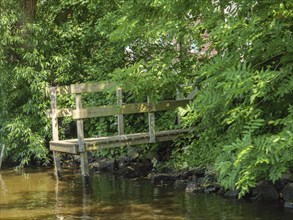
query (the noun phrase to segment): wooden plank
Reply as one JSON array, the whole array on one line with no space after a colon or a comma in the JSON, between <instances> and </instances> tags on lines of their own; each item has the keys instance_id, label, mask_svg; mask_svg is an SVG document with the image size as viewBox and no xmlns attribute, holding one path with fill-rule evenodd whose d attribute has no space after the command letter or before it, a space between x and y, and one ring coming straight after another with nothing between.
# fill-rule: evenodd
<instances>
[{"instance_id":1,"label":"wooden plank","mask_svg":"<svg viewBox=\"0 0 293 220\"><path fill-rule=\"evenodd\" d=\"M122 106L100 106L85 108L86 109L74 110L72 111L72 115L73 119L80 119L96 117L109 116L113 115L126 114L144 113L149 112L154 112L174 109L180 106L184 106L190 102L190 100L170 100L166 101L162 101L157 103L158 104L150 105L147 103L145 103L123 104Z\"/></svg>"},{"instance_id":2,"label":"wooden plank","mask_svg":"<svg viewBox=\"0 0 293 220\"><path fill-rule=\"evenodd\" d=\"M84 145L84 128L83 121L82 119L78 119L76 123L77 123L77 133L79 148L79 152L83 152L85 150Z\"/></svg>"},{"instance_id":3,"label":"wooden plank","mask_svg":"<svg viewBox=\"0 0 293 220\"><path fill-rule=\"evenodd\" d=\"M50 89L52 88L56 88L56 89L57 94L71 94L84 93L88 93L101 92L106 90L111 89L117 85L117 83L115 82L101 81L99 82L90 82L77 84L73 84L69 86L60 86L50 87L46 87L46 94L49 95L50 93ZM181 84L180 87L194 86L194 84ZM196 94L197 89L196 87L191 93L192 93L195 91ZM191 96L190 99L192 99Z\"/></svg>"},{"instance_id":4,"label":"wooden plank","mask_svg":"<svg viewBox=\"0 0 293 220\"><path fill-rule=\"evenodd\" d=\"M85 144L91 143L91 142L108 143L118 142L128 140L136 140L144 138L148 138L149 136L148 132L144 132L142 133L126 134L122 135L110 136L103 137L91 138L86 138L85 140Z\"/></svg>"},{"instance_id":5,"label":"wooden plank","mask_svg":"<svg viewBox=\"0 0 293 220\"><path fill-rule=\"evenodd\" d=\"M186 99L182 100L171 100L161 101L154 105L153 109L150 110L155 112L159 111L162 111L174 109L178 107L183 107L187 105L190 101L189 99Z\"/></svg>"},{"instance_id":6,"label":"wooden plank","mask_svg":"<svg viewBox=\"0 0 293 220\"><path fill-rule=\"evenodd\" d=\"M92 143L87 145L86 148L89 151L93 151L103 149L113 148L120 147L135 145L148 144L149 142L149 137L146 138L137 140L127 141L120 142L106 143Z\"/></svg>"},{"instance_id":7,"label":"wooden plank","mask_svg":"<svg viewBox=\"0 0 293 220\"><path fill-rule=\"evenodd\" d=\"M123 114L119 114L118 116L117 114L118 126L118 135L120 135L124 134L124 119ZM117 101L117 105L121 107L123 105L123 101L122 88L117 88L116 91Z\"/></svg>"},{"instance_id":8,"label":"wooden plank","mask_svg":"<svg viewBox=\"0 0 293 220\"><path fill-rule=\"evenodd\" d=\"M81 172L84 177L88 177L89 175L89 167L88 156L87 151L82 152L80 154L81 168Z\"/></svg>"},{"instance_id":9,"label":"wooden plank","mask_svg":"<svg viewBox=\"0 0 293 220\"><path fill-rule=\"evenodd\" d=\"M72 109L73 108L63 108L57 109L57 117L59 118L64 117L68 117L73 116L74 119L92 117L97 117L106 116L127 114L142 113L148 112L148 108L152 111L161 111L166 110L173 109L180 106L184 106L191 100L178 100L174 103L172 103L176 101L173 100L169 101L164 101L160 102L152 108L147 103L143 103L125 104L120 107L118 106L99 106L82 109L80 115L79 115L77 111ZM52 110L48 110L47 113L47 117L52 117Z\"/></svg>"},{"instance_id":10,"label":"wooden plank","mask_svg":"<svg viewBox=\"0 0 293 220\"><path fill-rule=\"evenodd\" d=\"M70 108L61 108L57 110L57 115L58 119L60 117L67 117L72 116L72 110L74 109Z\"/></svg>"},{"instance_id":11,"label":"wooden plank","mask_svg":"<svg viewBox=\"0 0 293 220\"><path fill-rule=\"evenodd\" d=\"M86 138L85 141L85 145L88 146L94 143L103 144L108 144L122 142L129 142L144 139L149 139L149 134L148 132L144 132L142 133L138 133L122 135L112 136L103 137L91 138ZM156 137L171 137L175 135L185 134L189 132L189 129L175 129L177 130L172 130L162 131L156 132Z\"/></svg>"},{"instance_id":12,"label":"wooden plank","mask_svg":"<svg viewBox=\"0 0 293 220\"><path fill-rule=\"evenodd\" d=\"M66 146L63 146L58 143L56 144L50 144L50 150L52 150L54 152L59 152L73 154L78 154L78 151L76 146L71 144L68 146L64 145Z\"/></svg>"},{"instance_id":13,"label":"wooden plank","mask_svg":"<svg viewBox=\"0 0 293 220\"><path fill-rule=\"evenodd\" d=\"M85 138L84 140L86 145L87 143L94 142L106 143L117 142L127 140L136 140L149 137L149 133L147 132L141 132L143 133L138 133L119 135L111 136L99 137ZM157 137L174 135L187 133L191 130L189 129L176 129L172 130L168 130L156 132ZM51 140L50 145L58 145L67 147L70 146L74 145L78 146L78 139L67 139L69 140L52 141Z\"/></svg>"},{"instance_id":14,"label":"wooden plank","mask_svg":"<svg viewBox=\"0 0 293 220\"><path fill-rule=\"evenodd\" d=\"M127 146L145 144L147 144L154 143L150 141L150 137L148 132L144 132L146 133L141 133L125 135L119 139L119 136L107 137L97 138L96 140L92 139L91 141L86 140L86 148L88 151L92 151L107 148L111 148ZM179 130L175 130L156 132L156 142L162 142L174 140L174 139L183 134L187 134L189 131L189 129L177 129ZM116 141L111 141L112 138L116 139L114 140Z\"/></svg>"},{"instance_id":15,"label":"wooden plank","mask_svg":"<svg viewBox=\"0 0 293 220\"><path fill-rule=\"evenodd\" d=\"M182 134L174 134L172 135L166 136L162 136L156 137L156 142L160 142L173 141L174 140Z\"/></svg>"},{"instance_id":16,"label":"wooden plank","mask_svg":"<svg viewBox=\"0 0 293 220\"><path fill-rule=\"evenodd\" d=\"M58 94L71 94L71 86L57 86L57 91L56 89L57 93Z\"/></svg>"},{"instance_id":17,"label":"wooden plank","mask_svg":"<svg viewBox=\"0 0 293 220\"><path fill-rule=\"evenodd\" d=\"M87 144L91 142L99 142L104 143L117 142L127 140L135 140L149 137L149 133L148 132L144 132L142 133L137 133L121 135L112 136L98 137L88 138L84 139L85 143L86 144ZM175 135L180 134L184 134L188 133L191 129L176 129L174 130L169 130L156 132L156 137ZM67 147L70 146L74 145L78 146L78 139L68 139L70 140L50 141L50 145L63 146Z\"/></svg>"},{"instance_id":18,"label":"wooden plank","mask_svg":"<svg viewBox=\"0 0 293 220\"><path fill-rule=\"evenodd\" d=\"M176 99L177 101L182 100L184 99L183 95L177 87L176 92ZM178 111L177 116L177 124L180 125L181 125L181 121L180 116Z\"/></svg>"},{"instance_id":19,"label":"wooden plank","mask_svg":"<svg viewBox=\"0 0 293 220\"><path fill-rule=\"evenodd\" d=\"M57 107L57 100L56 87L51 87L50 91L51 107L51 113L52 137L54 141L55 141L59 140L58 127Z\"/></svg>"},{"instance_id":20,"label":"wooden plank","mask_svg":"<svg viewBox=\"0 0 293 220\"><path fill-rule=\"evenodd\" d=\"M87 93L102 92L102 91L110 89L116 86L118 84L114 82L110 82L102 81L100 82L92 82L76 84L73 84L69 86L59 86L48 88L47 86L46 90L46 94L49 94L49 90L52 88L55 88L57 94L70 94Z\"/></svg>"},{"instance_id":21,"label":"wooden plank","mask_svg":"<svg viewBox=\"0 0 293 220\"><path fill-rule=\"evenodd\" d=\"M109 148L127 146L152 143L150 141L150 137L148 132L142 132L144 133L139 133L123 135L112 136L104 137L92 138L88 138L84 139L86 151L98 150L104 148ZM69 139L71 140L53 141L50 142L50 149L56 151L75 154L79 154L78 147L78 139ZM156 142L161 142L173 140L180 135L189 133L189 129L177 129L175 130L171 130L156 132Z\"/></svg>"},{"instance_id":22,"label":"wooden plank","mask_svg":"<svg viewBox=\"0 0 293 220\"><path fill-rule=\"evenodd\" d=\"M56 90L56 94L71 94L71 87L69 86L54 86L56 87L46 87L46 88L45 92L47 96L50 96L50 92L52 88L54 88Z\"/></svg>"},{"instance_id":23,"label":"wooden plank","mask_svg":"<svg viewBox=\"0 0 293 220\"><path fill-rule=\"evenodd\" d=\"M155 143L156 142L155 137L155 116L154 112L150 112L149 110L148 115L148 119L149 135L150 139L149 139L151 143ZM148 99L148 105L151 107L148 109L153 109L153 104L150 103L150 100L148 96L147 101Z\"/></svg>"},{"instance_id":24,"label":"wooden plank","mask_svg":"<svg viewBox=\"0 0 293 220\"><path fill-rule=\"evenodd\" d=\"M84 128L83 121L82 119L78 119L76 123L77 123L77 135L79 146L79 151L82 152L85 150L84 147ZM76 109L77 111L81 109L82 108L81 95L82 94L76 94Z\"/></svg>"},{"instance_id":25,"label":"wooden plank","mask_svg":"<svg viewBox=\"0 0 293 220\"><path fill-rule=\"evenodd\" d=\"M117 83L113 82L108 82L104 81L106 82L91 82L79 84L73 84L70 86L71 90L70 89L71 93L75 94L88 93L100 92L111 89L117 85Z\"/></svg>"},{"instance_id":26,"label":"wooden plank","mask_svg":"<svg viewBox=\"0 0 293 220\"><path fill-rule=\"evenodd\" d=\"M67 147L74 146L72 145L78 146L78 139L70 139L68 140L64 140L54 141L50 141L50 146L54 146L58 147L57 146Z\"/></svg>"},{"instance_id":27,"label":"wooden plank","mask_svg":"<svg viewBox=\"0 0 293 220\"><path fill-rule=\"evenodd\" d=\"M57 106L57 91L56 87L51 87L50 90L51 108L51 114L52 132L52 137L53 141L58 141L59 139L58 125ZM53 151L54 164L55 170L55 175L57 180L59 180L60 179L62 175L61 156L59 152Z\"/></svg>"},{"instance_id":28,"label":"wooden plank","mask_svg":"<svg viewBox=\"0 0 293 220\"><path fill-rule=\"evenodd\" d=\"M61 109L57 109L57 117L59 118L64 117L68 117L72 116L72 110L74 109L70 108L59 108ZM46 113L47 117L51 118L52 116L52 110L47 110Z\"/></svg>"},{"instance_id":29,"label":"wooden plank","mask_svg":"<svg viewBox=\"0 0 293 220\"><path fill-rule=\"evenodd\" d=\"M154 113L150 112L149 114L148 112L148 117L149 131L150 141L151 143L155 143L156 142L155 137L156 139L155 134L155 117Z\"/></svg>"},{"instance_id":30,"label":"wooden plank","mask_svg":"<svg viewBox=\"0 0 293 220\"><path fill-rule=\"evenodd\" d=\"M77 111L78 110L73 110L72 115L73 119L78 119L96 117L109 116L123 114L130 114L142 112L146 112L148 111L144 108L148 108L148 106L143 104L126 104L128 105L116 106L101 106L91 107Z\"/></svg>"},{"instance_id":31,"label":"wooden plank","mask_svg":"<svg viewBox=\"0 0 293 220\"><path fill-rule=\"evenodd\" d=\"M167 136L177 134L175 135L180 134L185 134L191 131L189 130L191 129L176 129L172 130L168 130L156 132L156 136L158 137L163 136Z\"/></svg>"},{"instance_id":32,"label":"wooden plank","mask_svg":"<svg viewBox=\"0 0 293 220\"><path fill-rule=\"evenodd\" d=\"M83 176L89 176L89 169L87 151L85 150L84 135L84 130L83 119L78 119L77 122L77 128L78 146L79 146L78 149L80 153L81 168L81 172ZM82 107L81 94L76 94L76 109L77 111L81 109Z\"/></svg>"},{"instance_id":33,"label":"wooden plank","mask_svg":"<svg viewBox=\"0 0 293 220\"><path fill-rule=\"evenodd\" d=\"M186 99L193 100L198 91L198 90L197 86L187 97L188 98Z\"/></svg>"}]
</instances>

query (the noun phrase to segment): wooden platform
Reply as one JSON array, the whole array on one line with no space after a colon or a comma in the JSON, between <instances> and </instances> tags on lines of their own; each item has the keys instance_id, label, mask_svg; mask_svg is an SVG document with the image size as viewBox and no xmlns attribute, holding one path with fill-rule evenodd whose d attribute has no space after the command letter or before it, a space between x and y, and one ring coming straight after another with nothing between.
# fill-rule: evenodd
<instances>
[{"instance_id":1,"label":"wooden platform","mask_svg":"<svg viewBox=\"0 0 293 220\"><path fill-rule=\"evenodd\" d=\"M197 89L192 86L193 90L185 99L182 94L178 93L175 100L164 100L153 102L147 96L147 102L137 103L127 103L123 102L123 89L112 82L89 82L91 83L76 84L65 86L51 87L46 90L51 100L51 108L46 114L51 118L52 128L52 140L50 143L50 148L53 152L56 177L60 176L61 172L61 157L60 153L79 154L81 163L81 171L83 176L89 176L88 158L87 151L93 151L105 148L109 148L136 145L162 142L174 140L180 135L189 133L189 129L182 129L161 131L157 131L155 127L155 113L157 112L170 110L185 106L195 97ZM105 137L88 138L84 138L84 119L89 118L113 116L117 116L117 125L118 135ZM138 114L140 113L147 113L148 121L148 132L141 133L125 134L124 130L124 115L131 114ZM107 91L116 91L117 103L104 106L91 106L83 107L82 94L89 93L104 92ZM59 140L58 118L69 117L76 121L77 135L77 139ZM68 108L58 108L57 103L57 97L63 95L71 95L75 96L75 106Z\"/></svg>"},{"instance_id":2,"label":"wooden platform","mask_svg":"<svg viewBox=\"0 0 293 220\"><path fill-rule=\"evenodd\" d=\"M101 149L117 147L129 146L134 145L154 143L150 141L150 137L149 132L144 132L146 133L141 133L129 134L113 136L104 137L90 138L84 138L85 151L93 151ZM78 154L82 152L79 150L79 146L78 139L67 139L69 140L55 141L50 141L50 150L58 152L74 154ZM189 131L189 129L178 129L176 130L161 131L155 133L156 140L154 141L158 142L171 141L175 139L179 136L183 134L187 134Z\"/></svg>"}]
</instances>

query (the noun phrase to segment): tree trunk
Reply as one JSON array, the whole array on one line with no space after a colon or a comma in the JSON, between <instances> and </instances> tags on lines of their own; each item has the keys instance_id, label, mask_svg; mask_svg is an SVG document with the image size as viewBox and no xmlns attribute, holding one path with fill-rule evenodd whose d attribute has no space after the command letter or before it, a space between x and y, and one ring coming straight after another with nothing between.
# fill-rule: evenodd
<instances>
[{"instance_id":1,"label":"tree trunk","mask_svg":"<svg viewBox=\"0 0 293 220\"><path fill-rule=\"evenodd\" d=\"M36 12L36 8L37 0L23 0L22 2L22 6L24 14L25 14L27 19L31 21L33 21L35 18Z\"/></svg>"}]
</instances>

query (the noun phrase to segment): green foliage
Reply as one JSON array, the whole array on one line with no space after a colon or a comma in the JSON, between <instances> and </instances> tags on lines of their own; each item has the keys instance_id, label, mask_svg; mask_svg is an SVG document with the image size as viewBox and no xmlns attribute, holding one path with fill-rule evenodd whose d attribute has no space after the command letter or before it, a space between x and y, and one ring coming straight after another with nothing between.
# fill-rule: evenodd
<instances>
[{"instance_id":1,"label":"green foliage","mask_svg":"<svg viewBox=\"0 0 293 220\"><path fill-rule=\"evenodd\" d=\"M271 2L235 1L236 7L234 11L227 14L220 10L214 15L223 18L214 23L209 18L203 19L202 25L210 32L210 37L220 54L208 60L198 67L198 73L197 82L200 88L198 95L192 105L184 111L186 124L195 126L196 138L184 154L196 156L193 160L186 158L190 166L199 165L205 166L215 161L215 168L219 174L219 181L227 188L240 190L241 197L260 180L268 180L275 181L291 169L293 164L292 131L292 97L293 93L292 74L293 61L292 56L292 32L293 4L288 2L278 3ZM228 6L220 2L219 7L224 8ZM202 10L203 16L210 11Z\"/></svg>"},{"instance_id":2,"label":"green foliage","mask_svg":"<svg viewBox=\"0 0 293 220\"><path fill-rule=\"evenodd\" d=\"M34 158L47 163L49 158L47 146L50 135L50 124L45 115L45 111L50 105L44 93L46 85L62 85L88 81L111 80L119 82L126 90L125 102L145 101L147 96L154 102L161 99L175 97L177 84L195 83L199 90L194 101L187 108L178 110L185 126L194 128L192 133L173 146L172 162L175 167L182 168L197 166L209 167L212 165L219 175L219 181L227 188L238 188L242 196L261 179L275 181L292 168L292 152L293 58L292 36L293 6L291 2L237 0L233 1L147 0L136 1L132 0L91 1L77 0L70 1L58 0L37 1L37 10L34 19L26 19L26 13L18 1L10 0L0 4L0 72L1 97L0 128L2 139L8 147L8 156L24 165ZM116 123L112 117L86 120L85 127L87 136L112 134L116 132ZM126 118L127 132L142 131L146 128L146 117L134 115ZM115 103L115 95L109 93L85 97L84 105L95 105ZM172 128L175 120L175 112L162 113L157 125L158 129ZM62 138L75 136L74 122L70 119L64 119L60 121ZM72 97L64 97L59 100L60 107L75 105ZM116 155L120 152L104 152L105 155L112 154Z\"/></svg>"},{"instance_id":3,"label":"green foliage","mask_svg":"<svg viewBox=\"0 0 293 220\"><path fill-rule=\"evenodd\" d=\"M26 19L26 12L20 1L11 0L1 3L0 34L1 34L0 45L1 97L1 122L0 127L2 140L7 144L7 157L19 162L21 166L29 163L31 159L47 163L49 158L48 151L48 142L51 138L50 123L46 116L45 112L49 107L48 99L45 95L45 85L62 85L93 80L102 80L107 79L107 74L117 67L123 64L124 54L123 46L116 43L111 43L105 38L105 34L101 30L110 30L104 21L104 15L109 12L114 13L117 8L115 1L97 1L93 2L77 1L37 1L37 7L36 15L33 20ZM72 136L74 132L72 120L60 120L61 130L61 138L67 135ZM60 100L60 106L64 105L67 100ZM69 97L69 105L73 105Z\"/></svg>"},{"instance_id":4,"label":"green foliage","mask_svg":"<svg viewBox=\"0 0 293 220\"><path fill-rule=\"evenodd\" d=\"M264 126L264 120L256 119L245 126L241 139L237 139L229 145L223 147L223 153L218 157L216 166L219 170L220 175L219 178L222 184L227 188L235 188L240 189L240 196L242 196L261 179L267 179L273 181L280 179L285 172L288 172L288 168L293 166L292 156L293 152L292 145L293 136L291 122L292 124L292 108L290 108L290 114L285 118L278 122L285 126L281 132L274 134L269 134L255 135L256 131Z\"/></svg>"},{"instance_id":5,"label":"green foliage","mask_svg":"<svg viewBox=\"0 0 293 220\"><path fill-rule=\"evenodd\" d=\"M128 43L112 39L116 30L115 21L121 19L122 13L130 2L118 1L102 1L98 0L90 1L77 0L71 1L57 0L37 1L34 19L27 19L28 12L22 6L22 1L11 0L1 3L0 8L1 13L0 24L0 49L1 93L1 120L0 124L1 136L7 147L7 157L19 162L21 166L29 163L33 158L46 163L49 157L48 152L48 142L51 138L50 123L45 113L49 106L49 102L45 94L45 85L66 85L79 82L107 80L120 80L116 73L120 69L128 69L132 64L125 53L125 48L137 40L133 36ZM113 134L117 129L113 118L92 119L85 122L86 136L105 135ZM60 138L76 137L75 123L70 118L60 119ZM84 105L101 105L106 98L108 103L115 102L114 96L107 94L95 94L94 97L86 97ZM132 124L127 132L139 131L144 127L145 121L142 117L134 116L126 120L126 124ZM74 100L70 97L59 97L58 102L59 107L74 107ZM148 90L145 85L152 85L148 83L141 82L147 94ZM155 77L150 77L151 82L158 82ZM143 53L143 45L138 45L139 50ZM136 101L130 96L127 101ZM137 93L142 91L143 87L139 87ZM156 72L160 71L154 68Z\"/></svg>"},{"instance_id":6,"label":"green foliage","mask_svg":"<svg viewBox=\"0 0 293 220\"><path fill-rule=\"evenodd\" d=\"M7 152L11 157L12 160L19 163L19 167L21 168L28 164L32 161L41 161L46 166L49 162L47 155L48 151L44 146L44 140L36 131L32 131L30 127L29 118L25 119L15 118L13 122L7 123L5 127L7 130L8 135L5 141L10 144Z\"/></svg>"}]
</instances>

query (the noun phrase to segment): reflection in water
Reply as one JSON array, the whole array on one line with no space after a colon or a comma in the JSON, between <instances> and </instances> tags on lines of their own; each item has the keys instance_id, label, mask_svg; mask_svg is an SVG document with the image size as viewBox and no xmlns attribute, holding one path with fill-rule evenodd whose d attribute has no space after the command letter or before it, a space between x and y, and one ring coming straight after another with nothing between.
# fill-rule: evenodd
<instances>
[{"instance_id":1,"label":"reflection in water","mask_svg":"<svg viewBox=\"0 0 293 220\"><path fill-rule=\"evenodd\" d=\"M0 219L14 219L23 217L27 214L28 218L35 216L46 216L50 213L49 208L52 209L52 204L54 204L54 200L49 199L54 192L50 187L53 182L53 180L50 184L50 178L40 172L40 174L34 173L25 174L17 175L12 171L2 172L1 184L0 211Z\"/></svg>"},{"instance_id":2,"label":"reflection in water","mask_svg":"<svg viewBox=\"0 0 293 220\"><path fill-rule=\"evenodd\" d=\"M59 208L60 204L59 206L60 203L59 198L60 198L59 191L60 193L59 186L59 182L60 182L57 178L55 186L55 214L58 220L59 219L63 219L62 213L60 212Z\"/></svg>"},{"instance_id":3,"label":"reflection in water","mask_svg":"<svg viewBox=\"0 0 293 220\"><path fill-rule=\"evenodd\" d=\"M3 181L1 173L0 174L0 184L1 188L0 186L1 190L1 196L3 196L7 195L7 193L8 191L4 181Z\"/></svg>"},{"instance_id":4,"label":"reflection in water","mask_svg":"<svg viewBox=\"0 0 293 220\"><path fill-rule=\"evenodd\" d=\"M220 220L237 219L241 220L252 219L268 220L271 219L292 219L293 215L292 210L287 210L274 205L267 205L226 200L214 195L194 194L187 194L182 191L177 191L170 187L156 187L147 181L136 181L117 179L115 176L103 174L96 174L91 177L90 184L88 187L78 173L64 172L64 179L60 181L55 180L52 168L47 170L33 170L21 174L17 174L12 171L5 171L0 174L0 219L86 219L109 220L113 219L118 220L122 219L145 220L163 220L161 219L192 220L202 219L209 220Z\"/></svg>"}]
</instances>

